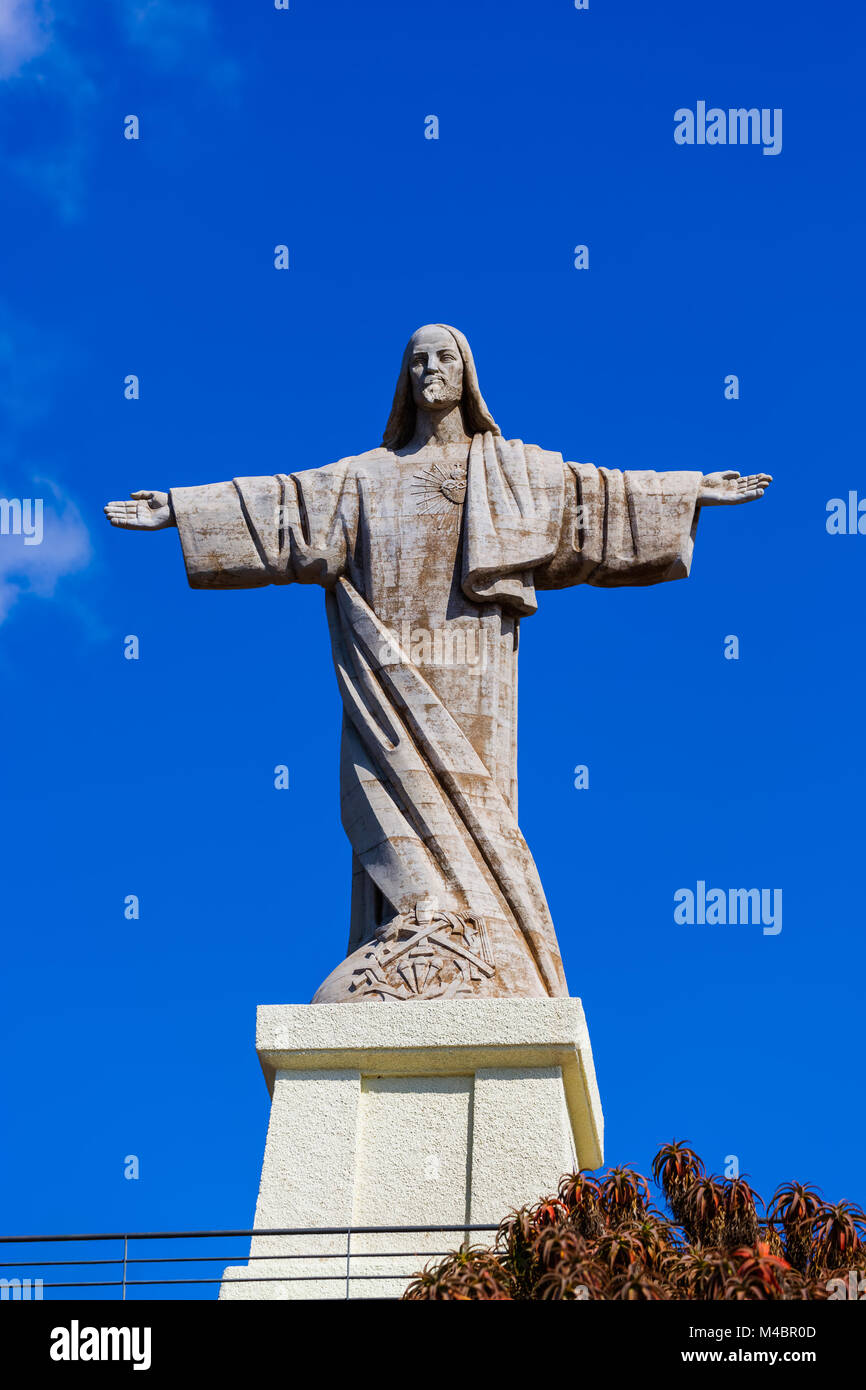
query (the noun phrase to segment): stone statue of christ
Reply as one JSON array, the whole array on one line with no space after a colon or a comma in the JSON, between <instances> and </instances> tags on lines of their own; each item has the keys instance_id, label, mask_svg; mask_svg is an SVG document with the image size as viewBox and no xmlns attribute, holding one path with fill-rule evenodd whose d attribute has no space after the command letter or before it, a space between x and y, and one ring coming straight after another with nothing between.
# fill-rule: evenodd
<instances>
[{"instance_id":1,"label":"stone statue of christ","mask_svg":"<svg viewBox=\"0 0 866 1390\"><path fill-rule=\"evenodd\" d=\"M517 823L517 658L520 621L536 612L538 591L579 585L644 586L688 576L699 509L759 499L772 480L768 474L624 471L564 461L562 455L502 436L480 393L471 349L460 331L438 323L419 328L406 347L382 446L314 470L137 493L104 509L113 526L147 531L176 525L192 588L232 588L305 583L323 587L343 714L341 769L342 822L353 851L348 957L323 982L312 1002L396 1001L469 996L562 997L568 990L551 917L534 861Z\"/></svg>"}]
</instances>

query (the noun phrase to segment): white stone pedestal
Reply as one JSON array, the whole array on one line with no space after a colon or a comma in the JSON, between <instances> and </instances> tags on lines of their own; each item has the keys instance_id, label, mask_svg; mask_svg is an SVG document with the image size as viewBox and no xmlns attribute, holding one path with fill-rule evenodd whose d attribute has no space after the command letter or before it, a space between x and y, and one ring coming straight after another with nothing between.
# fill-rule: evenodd
<instances>
[{"instance_id":1,"label":"white stone pedestal","mask_svg":"<svg viewBox=\"0 0 866 1390\"><path fill-rule=\"evenodd\" d=\"M324 1233L306 1237L254 1236L249 1265L225 1269L220 1299L345 1298L397 1296L433 1254L457 1249L462 1242L488 1244L492 1236L464 1234L466 1223L498 1223L510 1209L556 1191L560 1175L577 1167L596 1168L602 1163L603 1122L584 1012L578 999L475 999L259 1007L256 1049L273 1099L254 1228L314 1227ZM454 1231L396 1235L352 1235L351 1280L347 1285L347 1235L326 1233L326 1228L393 1225L436 1226L454 1222ZM231 1282L267 1276L277 1282ZM254 1259L277 1253L281 1260Z\"/></svg>"}]
</instances>

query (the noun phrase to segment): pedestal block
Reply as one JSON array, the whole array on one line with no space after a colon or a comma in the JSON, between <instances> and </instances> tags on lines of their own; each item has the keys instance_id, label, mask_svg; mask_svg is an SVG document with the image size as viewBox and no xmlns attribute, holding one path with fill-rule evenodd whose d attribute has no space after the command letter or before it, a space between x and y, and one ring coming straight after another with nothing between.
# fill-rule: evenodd
<instances>
[{"instance_id":1,"label":"pedestal block","mask_svg":"<svg viewBox=\"0 0 866 1390\"><path fill-rule=\"evenodd\" d=\"M316 1227L315 1236L253 1236L250 1265L226 1268L220 1299L289 1299L400 1296L414 1273L436 1254L456 1249L465 1241L487 1244L491 1237L465 1234L466 1224L498 1223L509 1210L555 1191L561 1175L576 1168L597 1168L603 1160L603 1122L585 1018L579 999L460 999L388 1004L383 1002L259 1007L256 1049L273 1099L254 1228ZM402 1225L430 1227L455 1223L445 1234L429 1230L414 1235L353 1234L348 1252L346 1235L327 1228Z\"/></svg>"}]
</instances>

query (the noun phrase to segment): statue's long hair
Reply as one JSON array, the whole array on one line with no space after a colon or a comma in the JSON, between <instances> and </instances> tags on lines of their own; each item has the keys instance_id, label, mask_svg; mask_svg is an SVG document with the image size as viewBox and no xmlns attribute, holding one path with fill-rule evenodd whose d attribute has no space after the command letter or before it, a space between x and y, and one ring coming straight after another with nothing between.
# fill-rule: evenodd
<instances>
[{"instance_id":1,"label":"statue's long hair","mask_svg":"<svg viewBox=\"0 0 866 1390\"><path fill-rule=\"evenodd\" d=\"M469 435L488 431L498 436L500 432L480 392L473 356L468 341L460 331L449 325L437 324L436 326L448 332L454 340L463 362L463 391L461 406L465 429ZM411 337L405 349L390 414L382 441L384 447L396 451L410 442L414 435L416 424L416 407L413 397L409 369L412 341Z\"/></svg>"}]
</instances>

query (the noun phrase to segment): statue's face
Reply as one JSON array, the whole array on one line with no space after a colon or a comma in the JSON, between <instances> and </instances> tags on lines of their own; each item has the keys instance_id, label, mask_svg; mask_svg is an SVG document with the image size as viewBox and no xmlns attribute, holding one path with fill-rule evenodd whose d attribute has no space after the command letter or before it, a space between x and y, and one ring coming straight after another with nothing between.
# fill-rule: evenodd
<instances>
[{"instance_id":1,"label":"statue's face","mask_svg":"<svg viewBox=\"0 0 866 1390\"><path fill-rule=\"evenodd\" d=\"M463 363L456 343L450 333L434 325L428 325L418 330L411 339L409 371L415 405L427 409L443 409L460 401L462 397L463 377Z\"/></svg>"}]
</instances>

